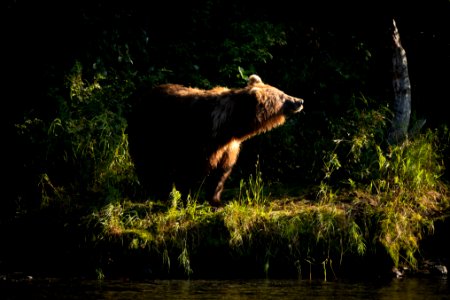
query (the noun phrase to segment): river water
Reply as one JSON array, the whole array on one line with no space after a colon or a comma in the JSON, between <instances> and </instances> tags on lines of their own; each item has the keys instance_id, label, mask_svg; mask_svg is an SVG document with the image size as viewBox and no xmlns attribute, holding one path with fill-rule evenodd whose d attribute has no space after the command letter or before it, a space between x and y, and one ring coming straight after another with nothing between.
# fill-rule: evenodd
<instances>
[{"instance_id":1,"label":"river water","mask_svg":"<svg viewBox=\"0 0 450 300\"><path fill-rule=\"evenodd\" d=\"M75 280L47 279L39 280L33 279L16 281L0 282L0 299L121 299L125 300L156 299L263 299L387 299L394 300L417 299L450 299L450 285L448 278L407 278L387 280L355 281L338 280L330 282L299 280L159 280L140 282L113 280Z\"/></svg>"}]
</instances>

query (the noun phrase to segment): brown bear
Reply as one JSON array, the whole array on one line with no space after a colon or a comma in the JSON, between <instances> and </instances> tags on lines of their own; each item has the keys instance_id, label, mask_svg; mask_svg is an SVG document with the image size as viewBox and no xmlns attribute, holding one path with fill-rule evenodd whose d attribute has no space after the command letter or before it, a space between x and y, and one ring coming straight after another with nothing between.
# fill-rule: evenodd
<instances>
[{"instance_id":1,"label":"brown bear","mask_svg":"<svg viewBox=\"0 0 450 300\"><path fill-rule=\"evenodd\" d=\"M206 198L212 206L220 206L224 184L237 160L242 142L251 137L283 124L287 116L302 110L303 100L288 95L276 88L263 83L258 75L249 76L247 87L235 89L218 87L208 90L187 87L176 84L165 84L140 90L134 94L136 104L129 120L128 133L130 154L134 162L137 174L141 184L148 190L147 196L160 197L167 197L174 185L182 194L199 191L203 187Z\"/></svg>"}]
</instances>

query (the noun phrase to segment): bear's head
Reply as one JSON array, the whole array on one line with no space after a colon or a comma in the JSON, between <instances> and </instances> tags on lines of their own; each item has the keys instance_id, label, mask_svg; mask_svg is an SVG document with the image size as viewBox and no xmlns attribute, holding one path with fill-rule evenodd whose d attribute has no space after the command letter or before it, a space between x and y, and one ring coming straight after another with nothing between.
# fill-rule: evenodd
<instances>
[{"instance_id":1,"label":"bear's head","mask_svg":"<svg viewBox=\"0 0 450 300\"><path fill-rule=\"evenodd\" d=\"M284 123L285 121L285 117L292 114L300 112L303 108L304 99L294 97L286 94L282 91L274 87L264 83L258 75L251 75L248 80L247 90L249 90L249 94L255 97L257 101L257 110L256 115L258 122L267 126L266 130Z\"/></svg>"}]
</instances>

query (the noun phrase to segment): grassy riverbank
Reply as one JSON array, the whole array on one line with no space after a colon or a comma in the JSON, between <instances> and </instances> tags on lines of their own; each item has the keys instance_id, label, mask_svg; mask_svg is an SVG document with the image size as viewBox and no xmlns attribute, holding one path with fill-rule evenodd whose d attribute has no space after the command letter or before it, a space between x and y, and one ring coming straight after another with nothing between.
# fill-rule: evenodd
<instances>
[{"instance_id":1,"label":"grassy riverbank","mask_svg":"<svg viewBox=\"0 0 450 300\"><path fill-rule=\"evenodd\" d=\"M416 196L407 204L404 199L383 199L382 195L375 196L355 191L341 196L343 200L323 201L310 201L304 198L290 198L252 202L252 198L233 200L222 209L213 210L207 205L201 205L192 199L183 204L174 190L172 206L166 207L153 202L133 203L128 201L113 203L94 213L90 219L101 231L97 237L100 244L120 244L128 255L132 256L134 252L148 255L147 263L141 267L156 276L170 276L171 272L178 277L182 273L187 277L200 275L215 276L227 275L286 276L299 276L303 278L319 278L330 279L356 269L361 273L366 266L372 265L372 270L365 270L366 274L384 272L386 276L392 266L402 266L418 271L421 258L420 246L422 239L433 234L433 222L448 206L448 202L443 200L443 194L436 193ZM105 275L100 267L99 276Z\"/></svg>"},{"instance_id":2,"label":"grassy riverbank","mask_svg":"<svg viewBox=\"0 0 450 300\"><path fill-rule=\"evenodd\" d=\"M445 205L416 209L407 209L403 206L375 205L372 199L349 194L345 201L315 203L304 199L286 198L263 204L250 204L236 200L229 202L223 209L213 210L206 204L199 204L194 200L168 207L154 202L134 203L127 201L109 204L81 220L72 215L57 215L50 211L25 220L20 224L14 224L13 232L4 232L4 237L11 237L10 242L2 251L1 272L22 272L26 274L52 276L84 276L96 278L240 278L244 277L295 278L327 280L356 276L361 277L392 276L391 269L395 265L408 268L413 272L420 272L421 262L433 255L442 255L443 245L431 243L431 251L423 251L422 242L437 235L445 237L445 232L434 232L434 216L438 216Z\"/></svg>"}]
</instances>

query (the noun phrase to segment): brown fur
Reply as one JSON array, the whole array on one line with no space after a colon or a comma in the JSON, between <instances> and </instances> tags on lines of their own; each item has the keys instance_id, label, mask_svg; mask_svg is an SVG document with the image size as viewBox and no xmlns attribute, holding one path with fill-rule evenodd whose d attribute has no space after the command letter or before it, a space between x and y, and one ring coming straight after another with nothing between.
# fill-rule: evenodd
<instances>
[{"instance_id":1,"label":"brown fur","mask_svg":"<svg viewBox=\"0 0 450 300\"><path fill-rule=\"evenodd\" d=\"M174 84L160 85L153 89L138 92L135 96L139 102L129 122L129 132L130 152L134 160L138 176L154 195L160 197L168 194L173 183L182 192L187 193L197 186L199 182L206 180L204 186L207 198L211 205L220 205L220 198L225 182L237 160L242 142L253 136L267 131L284 123L287 115L298 112L302 109L303 100L292 97L273 87L263 83L258 76L252 74L246 87L239 89L230 89L221 87L205 90Z\"/></svg>"}]
</instances>

